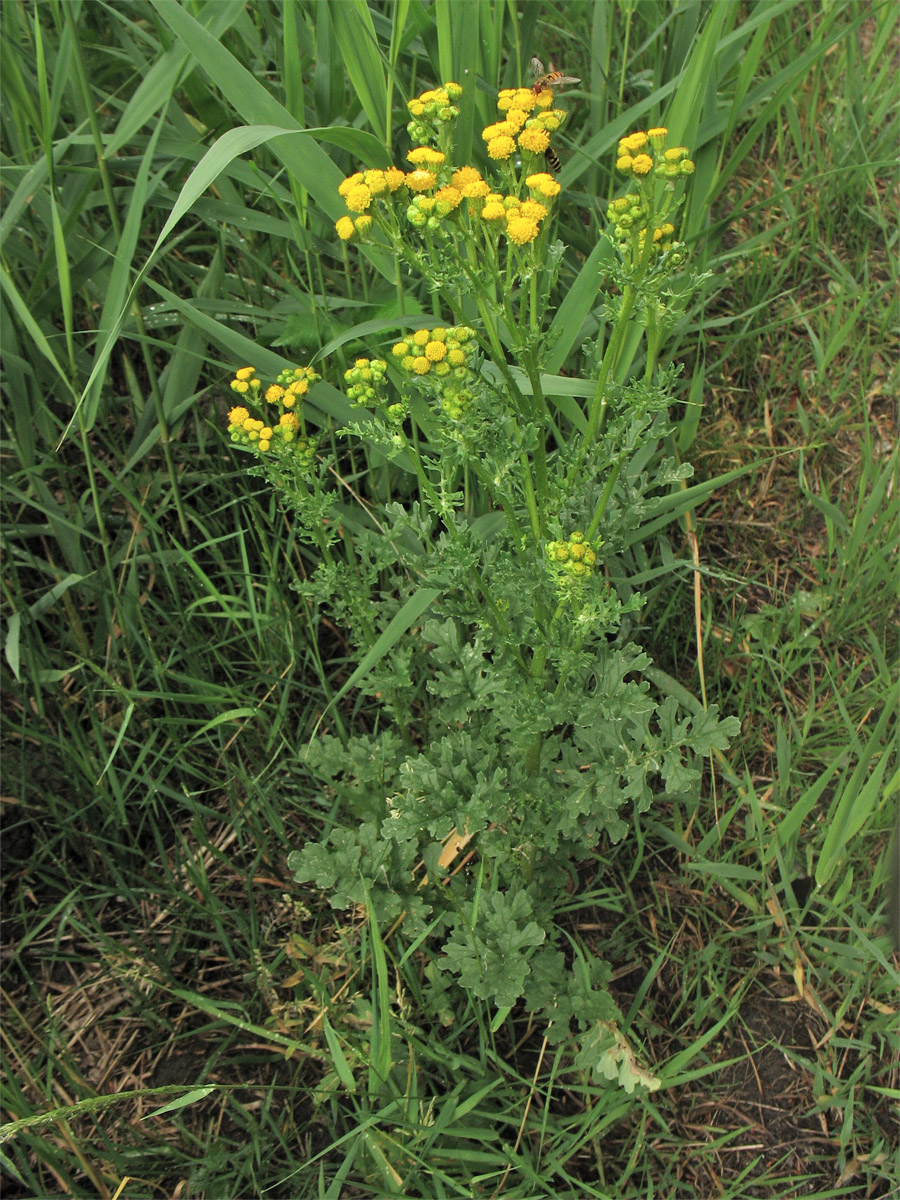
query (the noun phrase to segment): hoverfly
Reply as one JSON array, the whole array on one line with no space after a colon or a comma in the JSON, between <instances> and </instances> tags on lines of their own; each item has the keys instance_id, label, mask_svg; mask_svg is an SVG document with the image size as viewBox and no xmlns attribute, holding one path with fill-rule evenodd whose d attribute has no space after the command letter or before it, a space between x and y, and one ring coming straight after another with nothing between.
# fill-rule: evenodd
<instances>
[{"instance_id":1,"label":"hoverfly","mask_svg":"<svg viewBox=\"0 0 900 1200\"><path fill-rule=\"evenodd\" d=\"M580 83L580 78L567 76L563 72L556 70L551 62L549 72L545 73L543 64L539 58L535 57L531 61L531 67L536 78L533 87L534 94L538 95L544 90L571 83ZM561 169L561 163L559 157L549 145L545 151L545 160L550 169L555 173L559 173Z\"/></svg>"},{"instance_id":2,"label":"hoverfly","mask_svg":"<svg viewBox=\"0 0 900 1200\"><path fill-rule=\"evenodd\" d=\"M544 89L552 89L567 84L576 84L581 82L580 78L567 76L561 71L557 70L551 61L549 71L545 73L543 64L539 58L534 57L531 61L532 70L535 76L533 87L534 94L539 95Z\"/></svg>"}]
</instances>

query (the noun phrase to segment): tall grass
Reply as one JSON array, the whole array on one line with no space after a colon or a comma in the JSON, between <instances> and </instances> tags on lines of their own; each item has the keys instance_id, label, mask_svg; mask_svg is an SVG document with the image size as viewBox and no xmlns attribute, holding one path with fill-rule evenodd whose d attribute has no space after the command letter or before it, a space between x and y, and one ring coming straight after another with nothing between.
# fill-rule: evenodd
<instances>
[{"instance_id":1,"label":"tall grass","mask_svg":"<svg viewBox=\"0 0 900 1200\"><path fill-rule=\"evenodd\" d=\"M891 4L503 4L487 1L192 6L161 0L113 5L2 5L4 211L0 223L3 359L5 1110L9 1122L49 1113L52 1124L20 1127L4 1148L12 1195L112 1195L126 1176L124 1195L491 1196L863 1195L888 1196L897 1181L896 959L882 931L887 834L897 809L896 89L891 70L897 23ZM630 568L649 601L641 618L661 686L707 697L743 720L742 742L708 811L659 810L637 828L636 852L574 879L568 920L575 972L592 952L611 965L616 997L664 1088L641 1101L590 1082L538 1028L522 1041L510 1022L485 1029L475 1006L424 1029L410 1019L425 962L402 931L349 921L289 880L286 852L343 815L308 789L298 764L313 728L354 669L341 629L312 619L294 591L313 565L276 499L232 457L218 430L230 368L325 357L339 369L365 338L391 337L399 314L430 313L431 301L374 251L349 261L333 237L341 176L405 151L405 100L432 81L455 78L464 86L460 127L477 163L495 88L525 81L533 53L583 79L562 144L565 247L553 371L578 377L580 345L605 321L588 281L607 270L602 228L617 137L634 127L663 122L697 152L690 236L710 279L677 330L684 375L678 447L707 479L734 473L720 493L698 485L689 513L634 550ZM781 1126L750 1109L752 1069L781 1097ZM358 494L379 495L380 466L356 455L345 478ZM196 1085L215 1090L147 1120L151 1107ZM320 386L321 419L347 419L346 398ZM367 713L351 691L337 710L348 727L365 727ZM779 1075L764 1047L781 1039L791 1074ZM772 1024L774 1011L805 1014L799 1027Z\"/></svg>"}]
</instances>

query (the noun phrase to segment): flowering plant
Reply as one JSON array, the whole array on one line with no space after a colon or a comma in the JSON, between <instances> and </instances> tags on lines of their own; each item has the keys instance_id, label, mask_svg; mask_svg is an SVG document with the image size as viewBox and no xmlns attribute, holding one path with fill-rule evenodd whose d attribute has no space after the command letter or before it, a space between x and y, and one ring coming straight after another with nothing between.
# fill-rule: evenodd
<instances>
[{"instance_id":1,"label":"flowering plant","mask_svg":"<svg viewBox=\"0 0 900 1200\"><path fill-rule=\"evenodd\" d=\"M687 152L658 127L621 140L616 166L631 184L606 210L618 262L604 307L609 323L584 347L591 374L586 405L551 406L543 387L547 316L564 247L550 241L561 186L541 163L565 117L549 87L500 91L498 120L482 133L494 176L455 162L453 131L462 89L450 82L410 101L411 167L351 173L338 188L348 210L335 226L342 243L388 244L408 270L425 280L444 322L403 321L407 332L377 357L359 356L344 374L346 395L355 412L341 431L391 467L390 492L363 498L341 483L339 455L322 453L304 425L304 401L319 377L308 367L286 371L266 390L249 366L231 384L241 401L228 415L231 440L253 455L293 508L320 561L303 590L305 602L344 626L362 664L351 679L380 715L368 732L349 734L335 705L332 731L312 738L305 766L356 827L337 828L291 856L296 877L327 890L336 909L370 903L377 918L436 948L422 986L440 998L454 975L469 994L507 1011L519 1003L546 1022L551 1040L578 1038L578 1064L627 1087L652 1086L618 1029L619 1015L605 984L609 968L595 957L583 973L570 973L556 911L577 862L609 853L658 797L698 797L703 757L725 746L737 723L700 708L685 714L673 696L657 701L644 674L650 660L628 634L642 600L627 579L626 558L671 485L689 476L690 468L655 452L671 431L668 414L673 367L659 363L668 325L690 288L685 249L674 236L679 184L694 169ZM645 332L643 375L629 377L625 335L638 324Z\"/></svg>"}]
</instances>

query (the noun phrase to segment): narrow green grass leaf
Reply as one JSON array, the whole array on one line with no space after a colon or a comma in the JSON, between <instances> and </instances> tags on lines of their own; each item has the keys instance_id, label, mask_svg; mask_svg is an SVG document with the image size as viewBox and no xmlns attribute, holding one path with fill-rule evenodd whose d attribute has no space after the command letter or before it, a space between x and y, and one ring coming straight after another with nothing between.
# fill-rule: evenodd
<instances>
[{"instance_id":1,"label":"narrow green grass leaf","mask_svg":"<svg viewBox=\"0 0 900 1200\"><path fill-rule=\"evenodd\" d=\"M151 1112L145 1114L139 1119L146 1120L179 1110L197 1103L216 1091L216 1085L208 1085L193 1089L184 1095Z\"/></svg>"},{"instance_id":2,"label":"narrow green grass leaf","mask_svg":"<svg viewBox=\"0 0 900 1200\"><path fill-rule=\"evenodd\" d=\"M863 754L829 814L827 833L815 870L816 885L821 888L832 878L840 862L848 853L848 848L853 838L867 821L879 802L882 779L892 759L882 743L888 723L894 720L900 692L895 688L887 703L876 727L865 746ZM877 752L882 755L869 776L862 782L872 758Z\"/></svg>"},{"instance_id":3,"label":"narrow green grass leaf","mask_svg":"<svg viewBox=\"0 0 900 1200\"><path fill-rule=\"evenodd\" d=\"M322 1012L322 1019L323 1028L335 1071L344 1087L351 1093L355 1093L357 1085L352 1071L340 1044L339 1040L326 1014Z\"/></svg>"},{"instance_id":4,"label":"narrow green grass leaf","mask_svg":"<svg viewBox=\"0 0 900 1200\"><path fill-rule=\"evenodd\" d=\"M0 285L17 316L43 357L48 361L71 397L77 402L77 394L70 381L69 373L62 368L41 328L36 322L5 267L0 267Z\"/></svg>"},{"instance_id":5,"label":"narrow green grass leaf","mask_svg":"<svg viewBox=\"0 0 900 1200\"><path fill-rule=\"evenodd\" d=\"M551 373L558 372L571 353L582 330L587 316L593 309L602 281L602 266L613 257L612 245L607 237L601 237L582 266L573 284L569 287L550 324L550 344L552 348L542 366Z\"/></svg>"},{"instance_id":6,"label":"narrow green grass leaf","mask_svg":"<svg viewBox=\"0 0 900 1200\"><path fill-rule=\"evenodd\" d=\"M835 774L846 760L846 751L842 749L827 768L819 777L796 801L789 812L778 824L775 831L775 838L764 860L769 864L777 854L781 850L798 835L806 819L815 808L819 800Z\"/></svg>"},{"instance_id":7,"label":"narrow green grass leaf","mask_svg":"<svg viewBox=\"0 0 900 1200\"><path fill-rule=\"evenodd\" d=\"M387 149L387 117L385 102L387 88L385 71L371 14L365 0L342 0L342 2L331 6L330 15L335 27L337 44L344 61L350 83L358 96L376 137L383 147Z\"/></svg>"},{"instance_id":8,"label":"narrow green grass leaf","mask_svg":"<svg viewBox=\"0 0 900 1200\"><path fill-rule=\"evenodd\" d=\"M159 47L160 54L144 73L137 88L130 98L115 130L105 145L105 158L112 159L122 147L131 143L138 131L146 125L157 112L164 112L176 88L183 79L185 68L191 59L191 52L179 39L164 54ZM203 7L204 25L209 35L219 41L241 16L245 9L242 0L217 0Z\"/></svg>"},{"instance_id":9,"label":"narrow green grass leaf","mask_svg":"<svg viewBox=\"0 0 900 1200\"><path fill-rule=\"evenodd\" d=\"M391 1071L391 1028L390 995L386 956L371 898L367 891L366 900L373 970L372 983L372 1023L370 1035L369 1076L369 1095L373 1097L379 1094L387 1082Z\"/></svg>"}]
</instances>

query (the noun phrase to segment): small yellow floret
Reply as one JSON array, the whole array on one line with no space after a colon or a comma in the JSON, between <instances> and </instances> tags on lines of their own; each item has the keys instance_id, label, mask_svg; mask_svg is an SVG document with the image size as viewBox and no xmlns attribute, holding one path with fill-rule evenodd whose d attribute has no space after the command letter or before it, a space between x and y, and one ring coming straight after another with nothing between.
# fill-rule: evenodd
<instances>
[{"instance_id":1,"label":"small yellow floret","mask_svg":"<svg viewBox=\"0 0 900 1200\"><path fill-rule=\"evenodd\" d=\"M349 190L345 197L345 202L348 209L352 212L362 213L369 207L372 201L372 194L368 187L364 184L358 184Z\"/></svg>"},{"instance_id":2,"label":"small yellow floret","mask_svg":"<svg viewBox=\"0 0 900 1200\"><path fill-rule=\"evenodd\" d=\"M419 329L413 334L412 339L413 344L419 347L424 347L430 339L430 332L426 329Z\"/></svg>"},{"instance_id":3,"label":"small yellow floret","mask_svg":"<svg viewBox=\"0 0 900 1200\"><path fill-rule=\"evenodd\" d=\"M549 135L545 130L537 128L529 128L522 131L518 139L520 148L530 153L544 153L549 145Z\"/></svg>"},{"instance_id":4,"label":"small yellow floret","mask_svg":"<svg viewBox=\"0 0 900 1200\"><path fill-rule=\"evenodd\" d=\"M560 193L561 185L548 173L543 172L531 175L526 178L526 184L530 190L535 191L546 198L551 199Z\"/></svg>"},{"instance_id":5,"label":"small yellow floret","mask_svg":"<svg viewBox=\"0 0 900 1200\"><path fill-rule=\"evenodd\" d=\"M406 174L406 184L413 192L421 192L432 189L436 184L436 177L431 171L420 168Z\"/></svg>"},{"instance_id":6,"label":"small yellow floret","mask_svg":"<svg viewBox=\"0 0 900 1200\"><path fill-rule=\"evenodd\" d=\"M271 404L275 404L284 396L284 390L279 384L272 384L267 390L265 394L266 401Z\"/></svg>"},{"instance_id":7,"label":"small yellow floret","mask_svg":"<svg viewBox=\"0 0 900 1200\"><path fill-rule=\"evenodd\" d=\"M487 153L492 159L500 161L508 159L514 152L516 147L513 138L509 136L501 136L493 139L487 143Z\"/></svg>"},{"instance_id":8,"label":"small yellow floret","mask_svg":"<svg viewBox=\"0 0 900 1200\"><path fill-rule=\"evenodd\" d=\"M528 217L538 221L543 220L547 215L548 210L546 206L535 200L528 199L522 202L518 210L518 214L524 217Z\"/></svg>"},{"instance_id":9,"label":"small yellow floret","mask_svg":"<svg viewBox=\"0 0 900 1200\"><path fill-rule=\"evenodd\" d=\"M425 347L425 355L428 360L432 362L439 362L445 357L447 352L446 345L441 342L432 340L427 343Z\"/></svg>"},{"instance_id":10,"label":"small yellow floret","mask_svg":"<svg viewBox=\"0 0 900 1200\"><path fill-rule=\"evenodd\" d=\"M453 211L458 207L462 199L462 193L458 188L451 186L446 186L439 189L435 197L436 201L442 206L446 206L448 211Z\"/></svg>"},{"instance_id":11,"label":"small yellow floret","mask_svg":"<svg viewBox=\"0 0 900 1200\"><path fill-rule=\"evenodd\" d=\"M344 198L352 188L363 181L363 176L361 172L357 172L344 179L338 187L338 192Z\"/></svg>"},{"instance_id":12,"label":"small yellow floret","mask_svg":"<svg viewBox=\"0 0 900 1200\"><path fill-rule=\"evenodd\" d=\"M249 412L244 406L235 406L229 411L228 416L229 426L237 428L241 428L246 420L249 418Z\"/></svg>"},{"instance_id":13,"label":"small yellow floret","mask_svg":"<svg viewBox=\"0 0 900 1200\"><path fill-rule=\"evenodd\" d=\"M501 201L492 199L483 207L480 214L483 220L488 221L504 221L506 217L506 210Z\"/></svg>"},{"instance_id":14,"label":"small yellow floret","mask_svg":"<svg viewBox=\"0 0 900 1200\"><path fill-rule=\"evenodd\" d=\"M424 375L429 372L431 365L428 359L423 356L419 356L414 359L412 366L413 371L419 375Z\"/></svg>"},{"instance_id":15,"label":"small yellow floret","mask_svg":"<svg viewBox=\"0 0 900 1200\"><path fill-rule=\"evenodd\" d=\"M534 219L525 217L516 214L510 216L507 223L507 235L511 241L519 245L523 245L531 243L537 235L539 229L538 224Z\"/></svg>"},{"instance_id":16,"label":"small yellow floret","mask_svg":"<svg viewBox=\"0 0 900 1200\"><path fill-rule=\"evenodd\" d=\"M635 175L640 176L646 176L653 169L653 159L648 154L638 154L633 160L632 165L632 169Z\"/></svg>"},{"instance_id":17,"label":"small yellow floret","mask_svg":"<svg viewBox=\"0 0 900 1200\"><path fill-rule=\"evenodd\" d=\"M336 222L335 227L337 233L340 239L344 241L349 241L354 235L356 231L352 218L348 216L343 216Z\"/></svg>"}]
</instances>

